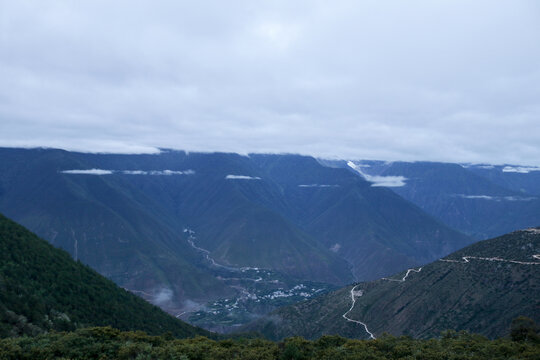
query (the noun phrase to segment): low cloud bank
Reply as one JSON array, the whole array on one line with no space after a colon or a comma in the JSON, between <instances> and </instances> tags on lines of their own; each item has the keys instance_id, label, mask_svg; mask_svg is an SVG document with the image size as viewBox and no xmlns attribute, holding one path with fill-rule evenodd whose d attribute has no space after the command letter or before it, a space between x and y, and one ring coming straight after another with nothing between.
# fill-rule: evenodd
<instances>
[{"instance_id":1,"label":"low cloud bank","mask_svg":"<svg viewBox=\"0 0 540 360\"><path fill-rule=\"evenodd\" d=\"M71 170L64 170L60 173L69 174L96 175L126 174L127 175L162 175L166 176L175 175L192 175L196 172L192 170L179 171L171 170L153 170L149 171L137 170L116 170L94 169L90 169L86 170L82 169L75 169Z\"/></svg>"},{"instance_id":2,"label":"low cloud bank","mask_svg":"<svg viewBox=\"0 0 540 360\"><path fill-rule=\"evenodd\" d=\"M111 170L97 169L93 169L83 170L76 169L72 170L67 170L61 171L62 173L69 174L74 174L93 175L109 175L113 173L113 171Z\"/></svg>"},{"instance_id":3,"label":"low cloud bank","mask_svg":"<svg viewBox=\"0 0 540 360\"><path fill-rule=\"evenodd\" d=\"M354 164L352 161L348 161L347 165L357 172L367 181L372 183L371 186L376 187L401 187L406 185L405 180L406 182L407 178L403 176L374 176L364 173L361 169L361 167L366 167L366 166Z\"/></svg>"},{"instance_id":4,"label":"low cloud bank","mask_svg":"<svg viewBox=\"0 0 540 360\"><path fill-rule=\"evenodd\" d=\"M482 200L503 201L529 201L537 199L536 197L532 197L510 196L500 196L478 195L473 195L457 194L456 196L460 197L460 198L476 200Z\"/></svg>"},{"instance_id":5,"label":"low cloud bank","mask_svg":"<svg viewBox=\"0 0 540 360\"><path fill-rule=\"evenodd\" d=\"M464 168L471 168L488 169L486 170L494 169L495 167L494 165L484 164L459 164Z\"/></svg>"},{"instance_id":6,"label":"low cloud bank","mask_svg":"<svg viewBox=\"0 0 540 360\"><path fill-rule=\"evenodd\" d=\"M168 170L154 170L150 171L132 170L124 170L126 171L121 171L121 173L129 175L163 175L167 176L172 175L191 175L195 174L195 171L191 170L180 171Z\"/></svg>"},{"instance_id":7,"label":"low cloud bank","mask_svg":"<svg viewBox=\"0 0 540 360\"><path fill-rule=\"evenodd\" d=\"M339 187L339 185L323 184L300 184L302 185L298 185L298 187L307 188L326 188L335 187Z\"/></svg>"},{"instance_id":8,"label":"low cloud bank","mask_svg":"<svg viewBox=\"0 0 540 360\"><path fill-rule=\"evenodd\" d=\"M234 175L230 174L226 176L225 179L230 180L259 180L262 178L258 177L255 177L243 175Z\"/></svg>"},{"instance_id":9,"label":"low cloud bank","mask_svg":"<svg viewBox=\"0 0 540 360\"><path fill-rule=\"evenodd\" d=\"M503 172L520 173L528 173L534 171L540 171L540 167L534 167L514 166L505 166L502 170Z\"/></svg>"}]
</instances>

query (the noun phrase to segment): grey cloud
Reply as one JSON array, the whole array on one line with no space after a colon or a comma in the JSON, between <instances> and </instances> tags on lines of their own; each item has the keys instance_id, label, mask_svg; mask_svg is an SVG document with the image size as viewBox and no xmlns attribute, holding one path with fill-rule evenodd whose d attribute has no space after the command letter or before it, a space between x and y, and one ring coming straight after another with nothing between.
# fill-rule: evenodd
<instances>
[{"instance_id":1,"label":"grey cloud","mask_svg":"<svg viewBox=\"0 0 540 360\"><path fill-rule=\"evenodd\" d=\"M86 151L125 152L156 152L159 146L195 151L276 152L295 152L333 158L367 158L387 160L429 160L540 165L540 24L540 5L535 1L425 1L388 1L292 2L206 1L201 3L169 1L70 2L66 1L0 1L0 146L47 146Z\"/></svg>"}]
</instances>

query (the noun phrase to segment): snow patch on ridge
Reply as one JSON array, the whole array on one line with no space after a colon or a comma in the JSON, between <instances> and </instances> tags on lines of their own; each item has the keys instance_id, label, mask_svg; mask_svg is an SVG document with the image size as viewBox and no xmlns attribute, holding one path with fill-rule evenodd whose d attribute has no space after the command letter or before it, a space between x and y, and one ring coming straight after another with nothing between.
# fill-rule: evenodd
<instances>
[{"instance_id":1,"label":"snow patch on ridge","mask_svg":"<svg viewBox=\"0 0 540 360\"><path fill-rule=\"evenodd\" d=\"M409 179L403 176L374 176L364 173L360 168L365 166L355 164L351 161L347 161L347 165L357 172L367 181L372 183L371 186L376 187L401 187L406 185L405 181Z\"/></svg>"}]
</instances>

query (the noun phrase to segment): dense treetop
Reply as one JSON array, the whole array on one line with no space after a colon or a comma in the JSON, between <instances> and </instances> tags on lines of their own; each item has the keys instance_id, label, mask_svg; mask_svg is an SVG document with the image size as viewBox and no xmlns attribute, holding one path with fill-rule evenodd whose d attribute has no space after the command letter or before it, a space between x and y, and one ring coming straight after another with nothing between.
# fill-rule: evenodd
<instances>
[{"instance_id":1,"label":"dense treetop","mask_svg":"<svg viewBox=\"0 0 540 360\"><path fill-rule=\"evenodd\" d=\"M439 339L423 340L416 340L409 337L395 337L387 335L375 340L351 340L336 336L324 336L315 341L309 341L299 337L289 338L279 343L258 339L243 339L214 341L204 337L180 340L164 336L149 336L140 332L121 332L110 327L84 329L66 333L51 333L33 338L13 338L0 340L0 359L49 359L53 358L86 359L180 359L184 360L225 359L366 359L374 360L383 359L538 359L540 355L540 347L537 340L529 340L513 341L509 339L488 340L484 337L467 333L445 332Z\"/></svg>"}]
</instances>

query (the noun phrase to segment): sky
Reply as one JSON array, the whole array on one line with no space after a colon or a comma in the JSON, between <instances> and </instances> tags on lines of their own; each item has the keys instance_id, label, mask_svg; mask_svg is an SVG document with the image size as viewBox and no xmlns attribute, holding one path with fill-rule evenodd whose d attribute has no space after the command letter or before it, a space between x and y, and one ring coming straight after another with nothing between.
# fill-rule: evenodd
<instances>
[{"instance_id":1,"label":"sky","mask_svg":"<svg viewBox=\"0 0 540 360\"><path fill-rule=\"evenodd\" d=\"M32 147L39 146L91 152L142 153L164 148L198 151L297 153L339 159L422 160L477 163L540 165L540 1L459 0L267 1L108 1L0 0L0 146Z\"/></svg>"}]
</instances>

